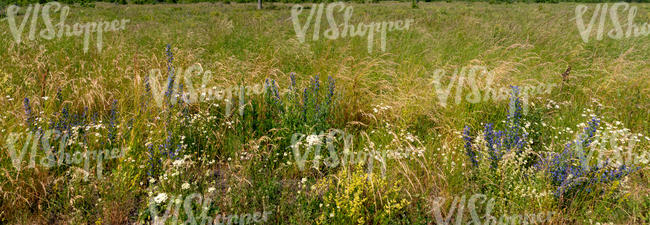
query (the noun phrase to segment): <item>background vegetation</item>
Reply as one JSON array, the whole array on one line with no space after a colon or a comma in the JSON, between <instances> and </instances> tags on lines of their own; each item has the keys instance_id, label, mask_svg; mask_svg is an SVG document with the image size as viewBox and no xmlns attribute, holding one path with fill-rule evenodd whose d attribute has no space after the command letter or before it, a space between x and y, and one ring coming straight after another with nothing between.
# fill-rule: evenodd
<instances>
[{"instance_id":1,"label":"background vegetation","mask_svg":"<svg viewBox=\"0 0 650 225\"><path fill-rule=\"evenodd\" d=\"M647 165L617 180L579 187L569 198L555 194L558 185L546 170L534 168L547 155L564 152L566 144L577 139L594 114L600 120L597 137L606 137L606 132L633 132L641 141L630 151L640 154L648 151L650 93L649 38L643 37L581 41L575 22L575 3L545 4L498 4L458 2L421 3L416 10L406 3L355 4L351 24L412 19L416 21L410 30L387 33L387 50L368 53L366 37L297 41L290 17L291 4L268 4L266 10L255 10L255 4L227 4L222 3L127 5L100 3L89 6L72 5L68 23L130 18L127 30L105 33L102 53L93 48L83 54L81 37L28 40L26 25L22 43L16 44L4 19L0 31L0 126L0 224L100 224L148 223L151 219L148 203L163 192L169 197L197 192L212 196L209 215L273 211L269 224L426 224L436 222L432 212L435 199L481 193L497 199L494 216L555 211L551 224L583 224L596 223L637 224L650 223L650 192ZM449 72L442 79L446 85L453 70L472 65L484 66L495 73L495 86L558 84L552 91L534 96L529 114L523 116L521 124L529 133L523 161L493 161L484 154L479 167L474 165L465 141L476 144L472 151L489 151L481 140L486 123L494 123L495 129L506 130L509 101L454 102L454 86L447 107L440 106L431 72L439 68ZM102 180L92 170L87 181L80 165L27 168L27 156L20 172L13 167L6 140L11 132L24 134L50 128L78 132L65 152L129 147L125 157L105 162ZM267 85L265 92L247 98L244 116L225 114L225 101L207 100L197 104L155 105L151 87L155 81L165 88L171 66L176 71L197 64L214 74L207 86ZM354 136L352 152L390 151L385 171L375 164L373 177L364 176L368 164L331 168L323 166L300 171L295 165L290 140L293 133L316 134L329 129L342 129ZM642 24L650 19L650 4L633 4L638 7L637 21ZM164 71L159 81L146 78L152 68ZM276 95L275 88L291 88L287 95ZM463 97L473 88L465 83ZM565 80L561 74L572 67ZM340 142L336 148L340 153L344 147ZM202 79L196 75L194 85Z\"/></svg>"},{"instance_id":2,"label":"background vegetation","mask_svg":"<svg viewBox=\"0 0 650 225\"><path fill-rule=\"evenodd\" d=\"M122 4L146 4L169 3L189 3L210 2L215 3L219 2L228 3L232 2L239 3L254 3L258 1L254 0L233 0L235 1L227 0L61 0L57 2L69 4L76 4L74 3L84 4L96 2L104 2ZM614 0L466 0L462 1L454 0L424 0L421 2L479 2L502 3L548 3L571 2L597 3L600 2L621 2ZM53 0L0 0L0 5L8 5L12 4L23 5L33 3L43 3L50 2ZM336 2L329 0L268 0L263 2L294 3L313 2L318 3ZM346 0L342 2L367 3L371 3L386 2L383 0ZM625 0L625 2L649 2L649 0ZM407 2L407 0L401 0Z\"/></svg>"}]
</instances>

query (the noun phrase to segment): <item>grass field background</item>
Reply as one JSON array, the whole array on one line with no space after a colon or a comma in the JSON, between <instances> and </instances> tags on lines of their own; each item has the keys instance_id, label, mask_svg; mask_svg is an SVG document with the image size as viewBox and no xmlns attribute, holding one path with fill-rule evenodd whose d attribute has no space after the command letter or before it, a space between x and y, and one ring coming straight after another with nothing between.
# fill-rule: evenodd
<instances>
[{"instance_id":1,"label":"grass field background","mask_svg":"<svg viewBox=\"0 0 650 225\"><path fill-rule=\"evenodd\" d=\"M304 44L297 40L291 18L291 4L266 4L264 10L256 10L254 4L200 3L196 4L122 5L98 3L92 8L71 5L67 24L130 18L125 30L105 33L102 51L97 51L93 37L88 53L82 51L83 37L27 40L28 24L23 32L23 43L15 43L6 19L0 23L0 92L2 152L0 156L0 224L147 224L151 219L149 203L161 193L186 196L194 192L212 196L208 215L272 211L268 224L435 224L434 203L437 197L447 197L442 214L446 215L452 198L480 193L496 199L493 216L546 212L556 212L549 224L588 224L593 223L650 224L650 182L647 163L620 180L586 187L566 198L554 197L555 187L544 173L507 161L498 170L472 166L461 134L467 124L475 136L488 122L504 128L510 101L453 102L457 86L453 87L446 108L441 105L432 82L435 69L449 71L442 79L444 88L453 70L471 66L484 66L495 74L495 87L555 84L551 92L536 95L525 118L532 142L526 150L541 156L543 152L562 152L567 142L575 139L594 113L600 120L600 126L640 135L633 151L640 155L648 151L650 107L650 40L648 36L582 41L575 22L576 3L547 4L421 3L414 10L409 3L387 2L375 4L355 4L351 24L414 19L410 30L389 32L385 53L376 42L372 53L368 53L366 37L311 40L311 27ZM125 157L105 162L102 180L92 170L89 180L84 180L82 166L28 167L29 152L23 161L20 172L13 165L6 141L12 132L29 133L31 120L44 131L57 121L66 124L66 114L84 115L81 127L103 124L81 133L67 151L128 147ZM208 85L222 87L262 84L269 78L281 88L298 89L282 97L280 105L273 98L273 90L248 98L244 116L224 115L224 101L205 101L194 104L158 107L146 85L151 69L162 70L161 87L165 85L169 61L165 50L168 43L173 54L172 66L177 69L199 64L214 74ZM368 165L297 170L290 142L293 133L315 134L330 129L340 129L354 135L353 152L389 149L389 154L401 155L387 160L384 174L376 163L371 179L361 173ZM650 4L631 4L638 7L637 23L642 24L650 19ZM182 209L177 217L180 222L188 218ZM565 81L562 75L570 65L571 71ZM329 92L329 75L334 83L333 92ZM179 145L179 154L167 154ZM466 83L462 97L472 88ZM541 159L529 156L527 163ZM30 110L26 109L25 98L29 99ZM291 81L291 73L295 73L295 86Z\"/></svg>"}]
</instances>

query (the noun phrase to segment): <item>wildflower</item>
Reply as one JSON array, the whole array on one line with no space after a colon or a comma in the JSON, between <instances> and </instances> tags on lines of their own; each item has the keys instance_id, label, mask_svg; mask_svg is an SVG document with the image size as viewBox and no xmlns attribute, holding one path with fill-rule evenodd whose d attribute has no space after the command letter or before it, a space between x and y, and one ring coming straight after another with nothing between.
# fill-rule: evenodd
<instances>
[{"instance_id":1,"label":"wildflower","mask_svg":"<svg viewBox=\"0 0 650 225\"><path fill-rule=\"evenodd\" d=\"M275 102L277 103L278 100L280 100L278 89L275 83L275 80L272 80L272 87L271 85L272 91L276 99Z\"/></svg>"},{"instance_id":2,"label":"wildflower","mask_svg":"<svg viewBox=\"0 0 650 225\"><path fill-rule=\"evenodd\" d=\"M465 126L463 133L463 137L465 141L465 147L467 156L469 157L471 161L474 166L478 166L478 163L476 153L472 148L472 139L469 134L470 130L469 126Z\"/></svg>"},{"instance_id":3,"label":"wildflower","mask_svg":"<svg viewBox=\"0 0 650 225\"><path fill-rule=\"evenodd\" d=\"M32 119L33 121L32 114L32 109L30 105L30 101L29 98L24 98L24 103L25 113L27 125L31 127L32 125Z\"/></svg>"},{"instance_id":4,"label":"wildflower","mask_svg":"<svg viewBox=\"0 0 650 225\"><path fill-rule=\"evenodd\" d=\"M308 147L309 147L317 145L321 143L320 137L317 136L319 135L312 134L314 135L309 135L306 139Z\"/></svg>"},{"instance_id":5,"label":"wildflower","mask_svg":"<svg viewBox=\"0 0 650 225\"><path fill-rule=\"evenodd\" d=\"M588 125L589 126L584 128L584 132L581 136L580 143L583 148L585 148L589 146L593 140L594 135L599 124L600 120L596 117L592 117L591 121L589 121Z\"/></svg>"},{"instance_id":6,"label":"wildflower","mask_svg":"<svg viewBox=\"0 0 650 225\"><path fill-rule=\"evenodd\" d=\"M519 92L518 87L514 86L513 87L510 104L510 111L507 117L506 126L505 130L494 130L494 125L490 123L484 124L484 133L485 149L487 150L488 158L490 161L490 167L494 169L497 168L504 155L514 149L516 154L518 155L523 152L525 144L531 144L526 141L527 134L522 127L521 103L518 96ZM472 143L475 139L470 136L470 129L467 125L460 136L465 140L465 146L466 154L474 166L478 166L477 152L479 151L474 148L481 150L481 146L473 146ZM522 126L529 126L527 123Z\"/></svg>"},{"instance_id":7,"label":"wildflower","mask_svg":"<svg viewBox=\"0 0 650 225\"><path fill-rule=\"evenodd\" d=\"M151 93L151 88L149 78L149 76L144 76L145 90L145 95L149 96Z\"/></svg>"},{"instance_id":8,"label":"wildflower","mask_svg":"<svg viewBox=\"0 0 650 225\"><path fill-rule=\"evenodd\" d=\"M504 142L505 146L508 151L512 149L517 149L517 153L521 152L524 144L526 135L523 131L521 127L521 111L522 113L521 103L518 96L519 94L519 90L517 86L512 86L513 91L510 100L510 111L508 115L508 125L505 131L506 136Z\"/></svg>"},{"instance_id":9,"label":"wildflower","mask_svg":"<svg viewBox=\"0 0 650 225\"><path fill-rule=\"evenodd\" d=\"M566 144L564 150L559 154L554 154L542 160L543 167L539 166L537 168L546 168L546 172L550 175L552 184L556 186L555 196L559 198L575 194L582 189L591 192L591 186L601 183L608 183L622 178L639 169L630 167L623 164L614 165L614 167L610 166L609 160L604 163L600 163L592 167L589 166L589 159L585 158L585 153L582 151L591 144L600 120L593 116L591 120L577 139ZM581 162L582 165L573 165L576 161Z\"/></svg>"},{"instance_id":10,"label":"wildflower","mask_svg":"<svg viewBox=\"0 0 650 225\"><path fill-rule=\"evenodd\" d=\"M165 94L166 99L169 101L172 93L173 92L174 76L174 69L172 64L173 62L173 54L171 51L171 47L168 43L167 46L166 51L168 58L168 73L167 88ZM171 100L170 103L171 105Z\"/></svg>"},{"instance_id":11,"label":"wildflower","mask_svg":"<svg viewBox=\"0 0 650 225\"><path fill-rule=\"evenodd\" d=\"M290 148L295 149L299 148L299 147L302 143L303 142L298 141L290 146L292 147ZM285 156L288 154L285 152L284 155Z\"/></svg>"},{"instance_id":12,"label":"wildflower","mask_svg":"<svg viewBox=\"0 0 650 225\"><path fill-rule=\"evenodd\" d=\"M155 198L154 196L154 201L158 204L159 204L167 200L167 196L168 197L166 193L162 193L158 194Z\"/></svg>"},{"instance_id":13,"label":"wildflower","mask_svg":"<svg viewBox=\"0 0 650 225\"><path fill-rule=\"evenodd\" d=\"M327 101L327 105L329 105L331 103L332 97L334 94L335 84L333 78L330 76L328 76L329 87L329 91L327 96L328 100Z\"/></svg>"},{"instance_id":14,"label":"wildflower","mask_svg":"<svg viewBox=\"0 0 650 225\"><path fill-rule=\"evenodd\" d=\"M109 122L109 132L108 136L112 143L113 142L115 141L116 134L116 125L115 123L117 119L117 100L114 100L111 107Z\"/></svg>"},{"instance_id":15,"label":"wildflower","mask_svg":"<svg viewBox=\"0 0 650 225\"><path fill-rule=\"evenodd\" d=\"M182 184L181 188L182 190L186 190L190 188L190 184L186 182L187 183Z\"/></svg>"},{"instance_id":16,"label":"wildflower","mask_svg":"<svg viewBox=\"0 0 650 225\"><path fill-rule=\"evenodd\" d=\"M184 162L184 160L183 159L179 159L174 161L172 162L174 163L172 163L174 167L180 167Z\"/></svg>"},{"instance_id":17,"label":"wildflower","mask_svg":"<svg viewBox=\"0 0 650 225\"><path fill-rule=\"evenodd\" d=\"M292 90L294 88L296 83L295 82L295 73L292 72L290 75L291 85Z\"/></svg>"},{"instance_id":18,"label":"wildflower","mask_svg":"<svg viewBox=\"0 0 650 225\"><path fill-rule=\"evenodd\" d=\"M319 90L319 77L317 74L314 79L314 83L313 86L315 94L317 94Z\"/></svg>"}]
</instances>

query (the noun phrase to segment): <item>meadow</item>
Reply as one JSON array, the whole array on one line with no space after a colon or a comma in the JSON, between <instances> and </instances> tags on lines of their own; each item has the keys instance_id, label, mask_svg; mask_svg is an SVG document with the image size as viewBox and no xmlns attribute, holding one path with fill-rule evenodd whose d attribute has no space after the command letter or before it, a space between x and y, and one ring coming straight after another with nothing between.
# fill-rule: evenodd
<instances>
[{"instance_id":1,"label":"meadow","mask_svg":"<svg viewBox=\"0 0 650 225\"><path fill-rule=\"evenodd\" d=\"M92 5L70 5L65 23L71 26L102 21L120 21L125 29L107 29L98 48L98 33L47 36L47 26L41 18L25 20L27 5L16 11L16 26L26 21L18 44L6 14L0 18L0 197L0 224L523 224L536 220L538 224L650 224L650 78L650 37L642 36L607 37L613 21L606 20L605 38L598 40L596 24L585 43L576 22L577 3L539 4L491 4L483 2L420 2L415 9L408 2L344 3L353 10L349 25L413 20L408 29L386 31L384 48L379 31L370 43L367 35L325 38L328 21L323 15L320 34L314 35L314 23L307 28L303 41L297 34L290 3L265 3L262 11L252 3L219 3L124 5L97 2ZM650 20L650 4L630 3L637 9L635 21L640 26ZM298 26L304 25L314 4L304 3ZM596 4L586 4L585 24L589 22ZM345 14L336 10L337 23L343 21ZM52 12L54 23L59 22L60 12ZM627 13L618 13L622 21L627 21ZM89 47L84 51L84 39L89 37ZM31 25L38 27L30 39Z\"/></svg>"}]
</instances>

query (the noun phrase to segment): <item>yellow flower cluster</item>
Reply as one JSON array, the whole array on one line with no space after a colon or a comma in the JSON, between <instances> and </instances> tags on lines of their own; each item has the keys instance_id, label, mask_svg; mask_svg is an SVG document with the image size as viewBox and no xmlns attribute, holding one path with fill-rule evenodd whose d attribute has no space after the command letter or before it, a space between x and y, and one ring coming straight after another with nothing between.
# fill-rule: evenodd
<instances>
[{"instance_id":1,"label":"yellow flower cluster","mask_svg":"<svg viewBox=\"0 0 650 225\"><path fill-rule=\"evenodd\" d=\"M373 174L364 173L362 169L352 169L344 168L336 176L325 178L316 185L319 190L324 190L323 201L320 205L322 213L317 220L317 224L388 224L391 220L401 213L410 202L405 199L401 199L399 195L400 191L399 182L394 182L395 184L391 185L384 179Z\"/></svg>"}]
</instances>

